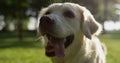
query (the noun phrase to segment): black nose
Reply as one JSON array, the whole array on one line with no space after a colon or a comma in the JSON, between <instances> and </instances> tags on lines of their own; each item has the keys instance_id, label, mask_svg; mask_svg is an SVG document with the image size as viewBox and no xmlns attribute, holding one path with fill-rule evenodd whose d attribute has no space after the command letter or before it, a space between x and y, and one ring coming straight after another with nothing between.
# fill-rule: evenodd
<instances>
[{"instance_id":1,"label":"black nose","mask_svg":"<svg viewBox=\"0 0 120 63\"><path fill-rule=\"evenodd\" d=\"M48 16L43 16L42 18L41 16L40 23L42 25L50 25L54 24L54 20L52 19Z\"/></svg>"}]
</instances>

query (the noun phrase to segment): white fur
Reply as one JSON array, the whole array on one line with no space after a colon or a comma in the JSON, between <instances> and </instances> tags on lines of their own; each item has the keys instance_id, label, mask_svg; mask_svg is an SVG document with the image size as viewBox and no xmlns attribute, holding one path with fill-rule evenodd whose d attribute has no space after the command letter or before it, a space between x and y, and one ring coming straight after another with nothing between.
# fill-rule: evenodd
<instances>
[{"instance_id":1,"label":"white fur","mask_svg":"<svg viewBox=\"0 0 120 63\"><path fill-rule=\"evenodd\" d=\"M51 5L44 9L40 12L40 16L39 19L45 14L45 12L49 11L50 9L52 12L52 14L50 14L50 17L55 20L56 20L57 23L55 28L53 29L58 32L57 33L53 33L49 32L50 33L54 36L59 37L65 37L71 35L69 34L74 34L74 38L73 42L65 51L65 57L63 58L53 57L51 58L53 63L105 63L106 61L106 55L104 49L105 51L105 46L104 48L102 44L101 44L99 40L95 35L100 33L101 29L100 25L94 18L90 12L84 7L77 4L71 3L54 3L56 4L51 4ZM68 9L70 10L75 14L75 18L67 18L62 15L62 13L66 10L64 9ZM95 33L91 34L89 34L93 32L89 31L92 29L88 27L93 26L94 24L95 28L94 30L94 27L92 27L93 29L92 31ZM40 21L38 20L38 30L40 30L39 25ZM89 28L90 30L88 30ZM93 31L97 31L95 32ZM87 22L88 21L90 22ZM84 23L86 24L83 24Z\"/></svg>"}]
</instances>

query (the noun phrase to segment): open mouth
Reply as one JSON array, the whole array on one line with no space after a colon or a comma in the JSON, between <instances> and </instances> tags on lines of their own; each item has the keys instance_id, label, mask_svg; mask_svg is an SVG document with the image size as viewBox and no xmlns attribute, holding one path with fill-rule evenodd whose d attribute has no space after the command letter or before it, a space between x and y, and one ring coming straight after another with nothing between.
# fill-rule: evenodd
<instances>
[{"instance_id":1,"label":"open mouth","mask_svg":"<svg viewBox=\"0 0 120 63\"><path fill-rule=\"evenodd\" d=\"M65 52L65 48L66 48L73 42L74 36L72 35L68 36L65 38L57 38L47 34L46 37L47 35L48 41L46 48L45 46L46 54L47 56L52 57L56 56L59 57L63 58L65 55L64 50Z\"/></svg>"}]
</instances>

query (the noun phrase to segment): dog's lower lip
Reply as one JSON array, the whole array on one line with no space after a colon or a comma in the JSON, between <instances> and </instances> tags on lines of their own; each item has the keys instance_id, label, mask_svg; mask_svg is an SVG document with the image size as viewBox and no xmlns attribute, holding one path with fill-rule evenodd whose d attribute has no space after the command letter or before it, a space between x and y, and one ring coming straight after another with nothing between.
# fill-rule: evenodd
<instances>
[{"instance_id":1,"label":"dog's lower lip","mask_svg":"<svg viewBox=\"0 0 120 63\"><path fill-rule=\"evenodd\" d=\"M60 38L54 37L48 34L46 34L47 39L48 37L48 42L46 48L45 47L46 53L46 55L49 57L59 56L59 52L57 55L56 51L55 53L56 49L55 43L56 43L60 46L61 46L60 43L65 43L63 44L64 48L61 49L63 50L69 46L72 42L74 38L74 36L72 35L68 36L64 38ZM64 51L60 53L60 57L64 57L64 52L63 54ZM58 51L60 50L58 49L57 49ZM55 41L56 42L54 42L54 41ZM60 41L60 42L59 43L59 41Z\"/></svg>"},{"instance_id":2,"label":"dog's lower lip","mask_svg":"<svg viewBox=\"0 0 120 63\"><path fill-rule=\"evenodd\" d=\"M54 49L53 45L47 44L46 48L45 46L46 54L47 56L51 57L55 56Z\"/></svg>"},{"instance_id":3,"label":"dog's lower lip","mask_svg":"<svg viewBox=\"0 0 120 63\"><path fill-rule=\"evenodd\" d=\"M64 55L64 50L65 48L64 43L66 42L66 38L59 38L52 36L48 34L45 36L48 38L48 42L46 48L45 47L46 51L46 55L50 57L56 56L61 57L65 56Z\"/></svg>"},{"instance_id":4,"label":"dog's lower lip","mask_svg":"<svg viewBox=\"0 0 120 63\"><path fill-rule=\"evenodd\" d=\"M47 52L53 52L54 51L54 47L52 46L47 46L46 48Z\"/></svg>"}]
</instances>

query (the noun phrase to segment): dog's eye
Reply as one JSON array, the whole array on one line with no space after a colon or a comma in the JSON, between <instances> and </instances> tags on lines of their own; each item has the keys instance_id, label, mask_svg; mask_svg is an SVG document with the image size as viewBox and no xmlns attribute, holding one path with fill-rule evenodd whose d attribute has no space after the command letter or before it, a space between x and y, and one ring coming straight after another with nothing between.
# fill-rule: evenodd
<instances>
[{"instance_id":1,"label":"dog's eye","mask_svg":"<svg viewBox=\"0 0 120 63\"><path fill-rule=\"evenodd\" d=\"M51 13L52 12L46 12L45 15L47 15Z\"/></svg>"},{"instance_id":2,"label":"dog's eye","mask_svg":"<svg viewBox=\"0 0 120 63\"><path fill-rule=\"evenodd\" d=\"M63 14L65 17L74 18L75 16L73 12L69 10L68 10L64 12L63 13Z\"/></svg>"}]
</instances>

